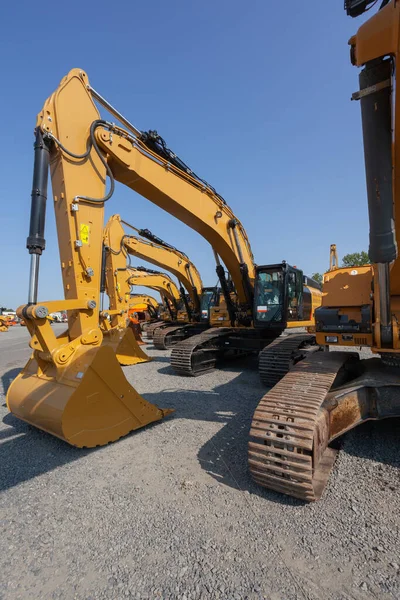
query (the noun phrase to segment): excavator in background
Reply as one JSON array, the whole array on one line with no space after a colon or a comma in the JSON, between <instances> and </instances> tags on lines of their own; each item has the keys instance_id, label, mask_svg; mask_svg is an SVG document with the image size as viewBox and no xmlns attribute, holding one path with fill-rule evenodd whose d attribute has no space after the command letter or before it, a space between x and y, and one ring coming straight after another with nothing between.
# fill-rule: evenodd
<instances>
[{"instance_id":1,"label":"excavator in background","mask_svg":"<svg viewBox=\"0 0 400 600\"><path fill-rule=\"evenodd\" d=\"M135 364L152 360L138 346L144 344L141 335L139 321L133 317L129 317L129 310L131 302L131 288L133 284L146 286L150 285L162 295L165 306L169 311L172 319L178 310L179 292L175 284L166 274L148 270L142 267L134 268L127 264L127 254L121 237L118 233L122 230L118 215L110 218L105 227L103 234L102 269L100 289L102 295L105 291L109 298L109 309L100 311L100 323L106 340L115 350L120 365Z\"/></svg>"},{"instance_id":2,"label":"excavator in background","mask_svg":"<svg viewBox=\"0 0 400 600\"><path fill-rule=\"evenodd\" d=\"M159 308L158 303L152 296L138 295L141 301L136 298L134 304L132 304L132 294L131 296L131 300L128 311L128 325L133 331L136 339L139 345L144 344L141 336L142 328L142 324L156 320L158 321L158 310Z\"/></svg>"},{"instance_id":3,"label":"excavator in background","mask_svg":"<svg viewBox=\"0 0 400 600\"><path fill-rule=\"evenodd\" d=\"M204 330L208 325L208 309L205 318L204 301L210 298L210 292L213 288L203 288L201 277L196 267L185 254L156 236L147 229L138 229L121 219L120 215L113 215L106 224L106 229L109 246L105 246L106 252L117 253L127 257L134 256L147 261L170 272L178 278L181 304L184 310L176 324L159 323L147 328L147 332L152 339L156 348L165 349L173 345L179 341ZM146 239L126 234L122 225L128 226Z\"/></svg>"},{"instance_id":4,"label":"excavator in background","mask_svg":"<svg viewBox=\"0 0 400 600\"><path fill-rule=\"evenodd\" d=\"M155 298L149 295L141 294L131 294L129 303L128 318L130 313L136 313L138 319L140 323L144 323L149 322L152 320L158 319L159 304Z\"/></svg>"},{"instance_id":5,"label":"excavator in background","mask_svg":"<svg viewBox=\"0 0 400 600\"><path fill-rule=\"evenodd\" d=\"M127 267L128 277L127 282L129 286L138 286L147 287L156 291L160 294L163 301L164 311L160 311L161 320L180 321L178 320L187 321L187 314L182 305L180 293L174 281L165 273L144 268L145 267Z\"/></svg>"},{"instance_id":6,"label":"excavator in background","mask_svg":"<svg viewBox=\"0 0 400 600\"><path fill-rule=\"evenodd\" d=\"M3 310L4 309L0 308L0 332L3 332L8 331L9 327L9 321L7 316L5 315L3 315Z\"/></svg>"},{"instance_id":7,"label":"excavator in background","mask_svg":"<svg viewBox=\"0 0 400 600\"><path fill-rule=\"evenodd\" d=\"M326 350L343 347L370 348L376 358L360 359L359 353L344 351L314 353L301 362L263 397L255 412L250 432L249 451L249 466L253 479L262 486L308 501L318 500L326 486L336 453L329 444L344 433L366 421L400 416L400 260L398 254L400 235L398 216L400 212L400 189L398 181L400 170L400 99L396 84L399 55L398 33L400 25L400 2L383 0L377 13L367 20L350 40L352 65L362 68L359 77L360 88L351 98L360 102L362 122L369 219L369 255L371 265L344 268L332 267L324 276L322 304L315 312L317 343ZM372 0L346 0L345 5L348 15L355 17L372 7Z\"/></svg>"},{"instance_id":8,"label":"excavator in background","mask_svg":"<svg viewBox=\"0 0 400 600\"><path fill-rule=\"evenodd\" d=\"M17 416L78 446L105 444L146 423L163 418L167 413L141 399L125 379L115 356L115 350L104 342L99 311L104 205L113 195L116 180L124 184L180 220L203 236L213 248L220 285L231 327L217 327L178 343L173 349L172 363L176 371L195 375L213 368L217 359L229 350L240 353L258 351L276 339L287 327L314 326L313 310L320 293L318 286L304 277L302 271L285 263L256 267L245 230L221 196L168 149L164 140L155 131L141 132L110 104L90 85L87 74L79 69L72 69L45 103L36 121L35 158L30 228L27 244L31 257L28 304L18 309L18 315L26 320L31 336L32 357L22 372L13 382L8 392L8 408ZM47 179L50 164L65 300L37 304L37 290L40 256L45 248L44 231ZM68 330L56 337L46 319L47 313L66 309L68 316ZM121 123L122 127L101 118L95 100ZM314 342L311 334L307 342L302 335L298 344L287 351L291 356L299 346ZM141 419L135 409L141 406ZM110 187L106 192L107 175ZM224 264L230 277L227 281Z\"/></svg>"}]
</instances>

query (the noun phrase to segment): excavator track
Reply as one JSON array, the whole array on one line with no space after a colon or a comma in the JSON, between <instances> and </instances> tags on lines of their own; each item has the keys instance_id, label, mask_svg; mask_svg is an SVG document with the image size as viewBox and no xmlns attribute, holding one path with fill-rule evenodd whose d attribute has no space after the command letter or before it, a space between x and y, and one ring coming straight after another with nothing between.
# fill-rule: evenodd
<instances>
[{"instance_id":1,"label":"excavator track","mask_svg":"<svg viewBox=\"0 0 400 600\"><path fill-rule=\"evenodd\" d=\"M152 339L154 334L154 331L159 327L165 324L165 322L163 321L158 321L154 323L150 323L143 331L148 339Z\"/></svg>"},{"instance_id":2,"label":"excavator track","mask_svg":"<svg viewBox=\"0 0 400 600\"><path fill-rule=\"evenodd\" d=\"M345 352L322 353L318 352L300 362L271 390L261 400L254 414L251 426L248 456L250 473L255 482L266 488L295 497L308 502L318 500L324 491L337 452L328 446L328 438L327 413L322 406L339 371L352 356Z\"/></svg>"},{"instance_id":3,"label":"excavator track","mask_svg":"<svg viewBox=\"0 0 400 600\"><path fill-rule=\"evenodd\" d=\"M231 330L228 328L215 329L215 328L193 336L187 339L182 341L173 347L171 355L171 366L177 374L189 376L196 376L214 370L216 362L220 351L215 342L215 338L228 335Z\"/></svg>"},{"instance_id":4,"label":"excavator track","mask_svg":"<svg viewBox=\"0 0 400 600\"><path fill-rule=\"evenodd\" d=\"M171 327L156 328L153 333L153 343L155 348L164 350L169 348L170 346L184 338L179 338L175 341L173 341L173 333L177 331L182 327L178 326L169 326ZM169 341L168 337L169 335L171 339Z\"/></svg>"},{"instance_id":5,"label":"excavator track","mask_svg":"<svg viewBox=\"0 0 400 600\"><path fill-rule=\"evenodd\" d=\"M317 351L319 347L315 345L315 335L306 333L300 334L291 334L277 338L261 351L259 357L259 372L261 380L266 386L272 387L278 383L290 370L295 364L307 356L309 352Z\"/></svg>"},{"instance_id":6,"label":"excavator track","mask_svg":"<svg viewBox=\"0 0 400 600\"><path fill-rule=\"evenodd\" d=\"M154 331L153 338L153 343L155 348L165 350L188 338L203 332L205 327L200 324L194 324L190 325L180 325L158 328Z\"/></svg>"}]
</instances>

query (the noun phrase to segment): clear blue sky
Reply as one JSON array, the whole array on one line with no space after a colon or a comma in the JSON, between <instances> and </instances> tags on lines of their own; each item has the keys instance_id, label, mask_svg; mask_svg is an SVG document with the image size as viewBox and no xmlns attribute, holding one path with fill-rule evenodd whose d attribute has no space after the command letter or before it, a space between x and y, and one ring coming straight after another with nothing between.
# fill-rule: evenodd
<instances>
[{"instance_id":1,"label":"clear blue sky","mask_svg":"<svg viewBox=\"0 0 400 600\"><path fill-rule=\"evenodd\" d=\"M347 41L363 21L346 17L342 0L297 2L219 0L199 2L183 0L111 3L102 1L34 2L3 2L0 46L2 85L0 104L3 122L0 148L2 201L0 242L3 269L0 304L11 308L26 302L29 258L25 245L28 230L33 159L33 128L44 101L73 66L87 71L92 85L140 129L157 129L177 154L222 194L247 230L258 265L285 260L302 268L308 274L328 268L330 242L338 245L339 255L368 248L368 226L359 103L350 102L351 93L358 88L358 71L350 65ZM187 252L202 274L205 286L217 282L211 248L197 233L121 185L106 207L106 216L116 213L139 227L145 227ZM46 234L47 242L40 277L40 300L51 300L63 297L51 197L49 193Z\"/></svg>"}]
</instances>

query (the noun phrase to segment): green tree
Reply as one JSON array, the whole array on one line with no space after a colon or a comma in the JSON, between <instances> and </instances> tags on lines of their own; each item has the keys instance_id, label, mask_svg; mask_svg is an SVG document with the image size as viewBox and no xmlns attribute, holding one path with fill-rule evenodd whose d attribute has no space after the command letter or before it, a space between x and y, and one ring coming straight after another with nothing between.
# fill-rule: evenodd
<instances>
[{"instance_id":1,"label":"green tree","mask_svg":"<svg viewBox=\"0 0 400 600\"><path fill-rule=\"evenodd\" d=\"M349 267L360 266L371 263L370 262L367 252L362 251L360 252L350 253L344 256L343 255L342 264L343 267Z\"/></svg>"},{"instance_id":2,"label":"green tree","mask_svg":"<svg viewBox=\"0 0 400 600\"><path fill-rule=\"evenodd\" d=\"M320 273L317 272L312 274L312 279L313 279L319 283L321 283L322 285L323 279L323 275Z\"/></svg>"}]
</instances>

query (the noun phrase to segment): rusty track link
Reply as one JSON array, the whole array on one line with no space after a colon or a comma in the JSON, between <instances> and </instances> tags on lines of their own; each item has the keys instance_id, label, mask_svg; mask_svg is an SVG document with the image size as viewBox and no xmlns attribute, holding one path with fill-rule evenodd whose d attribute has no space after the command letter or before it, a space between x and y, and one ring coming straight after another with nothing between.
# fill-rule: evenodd
<instances>
[{"instance_id":1,"label":"rusty track link","mask_svg":"<svg viewBox=\"0 0 400 600\"><path fill-rule=\"evenodd\" d=\"M338 372L350 357L349 353L341 352L324 353L318 352L300 362L271 390L262 398L253 416L250 432L248 455L250 473L255 482L264 487L310 502L320 498L325 487L337 452L328 447L328 437L327 414L322 406Z\"/></svg>"},{"instance_id":2,"label":"rusty track link","mask_svg":"<svg viewBox=\"0 0 400 600\"><path fill-rule=\"evenodd\" d=\"M182 341L173 347L171 355L171 365L175 372L181 375L192 376L196 376L213 370L218 356L219 350L215 343L215 338L227 335L230 330L223 328L219 329L213 328Z\"/></svg>"},{"instance_id":3,"label":"rusty track link","mask_svg":"<svg viewBox=\"0 0 400 600\"><path fill-rule=\"evenodd\" d=\"M302 334L290 334L284 337L280 337L273 341L260 352L259 359L259 372L262 383L269 387L276 385L282 378L296 363L307 355L308 351L306 348L312 346L316 349L315 342L315 335L306 333Z\"/></svg>"}]
</instances>

